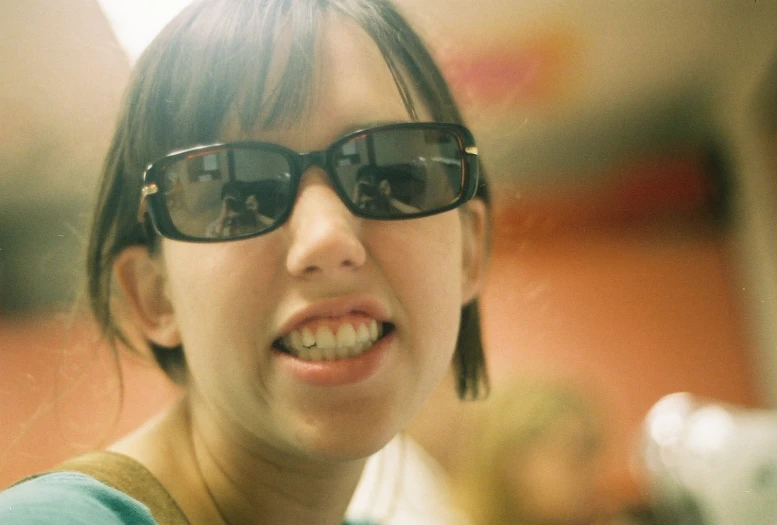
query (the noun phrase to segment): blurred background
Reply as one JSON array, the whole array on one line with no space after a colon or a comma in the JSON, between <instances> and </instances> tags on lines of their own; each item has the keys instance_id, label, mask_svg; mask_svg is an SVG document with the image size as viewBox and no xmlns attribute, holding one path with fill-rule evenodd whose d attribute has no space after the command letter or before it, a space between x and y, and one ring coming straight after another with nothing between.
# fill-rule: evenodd
<instances>
[{"instance_id":1,"label":"blurred background","mask_svg":"<svg viewBox=\"0 0 777 525\"><path fill-rule=\"evenodd\" d=\"M495 191L492 267L482 301L489 366L495 387L542 376L575 384L597 401L607 426L605 499L615 507L646 500L650 490L636 456L638 439L648 410L665 395L679 391L753 410L777 408L777 1L759 1L479 0L399 0L399 4L434 49L476 136ZM80 305L84 243L94 189L132 62L147 40L180 6L180 2L99 2L92 0L3 2L0 98L0 487L76 452L97 446L128 430L173 400L178 393L143 359L123 355L124 380ZM446 469L458 440L439 430L460 421L450 385L445 383L410 431Z\"/></svg>"}]
</instances>

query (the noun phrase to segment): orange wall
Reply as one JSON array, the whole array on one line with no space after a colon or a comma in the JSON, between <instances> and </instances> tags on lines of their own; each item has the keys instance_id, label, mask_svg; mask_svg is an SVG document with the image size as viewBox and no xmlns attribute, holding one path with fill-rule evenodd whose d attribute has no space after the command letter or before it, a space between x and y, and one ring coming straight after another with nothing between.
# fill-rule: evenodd
<instances>
[{"instance_id":1,"label":"orange wall","mask_svg":"<svg viewBox=\"0 0 777 525\"><path fill-rule=\"evenodd\" d=\"M723 232L684 225L652 227L595 227L547 236L510 236L519 227L511 222L509 208L498 219L494 253L483 301L486 343L489 350L491 376L495 382L520 381L521 377L540 374L573 379L597 393L607 414L612 438L608 462L615 492L626 498L636 498L641 487L641 473L630 471L641 423L648 409L662 396L677 391L748 406L759 405L746 326Z\"/></svg>"},{"instance_id":2,"label":"orange wall","mask_svg":"<svg viewBox=\"0 0 777 525\"><path fill-rule=\"evenodd\" d=\"M79 321L73 322L64 315L51 318L0 319L0 489L22 476L45 469L72 455L106 444L133 428L171 402L177 393L155 368L137 358L125 356L122 363L124 370L124 402L121 408L119 375L107 349L100 341L90 323Z\"/></svg>"}]
</instances>

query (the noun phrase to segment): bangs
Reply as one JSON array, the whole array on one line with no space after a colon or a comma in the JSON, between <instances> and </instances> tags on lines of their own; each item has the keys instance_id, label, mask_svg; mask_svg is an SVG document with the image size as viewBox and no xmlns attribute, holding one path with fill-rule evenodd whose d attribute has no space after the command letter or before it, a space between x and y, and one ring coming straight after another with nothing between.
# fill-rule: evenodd
<instances>
[{"instance_id":1,"label":"bangs","mask_svg":"<svg viewBox=\"0 0 777 525\"><path fill-rule=\"evenodd\" d=\"M328 14L341 14L357 22L378 47L390 71L410 117L415 121L417 112L410 86L417 90L427 80L408 68L413 52L403 48L407 41L388 17L367 16L376 6L366 2L306 0L274 0L244 1L223 0L205 4L193 3L160 34L139 59L136 69L135 91L129 95L133 109L127 136L135 138L129 152L131 160L139 169L174 150L218 141L225 122L233 118L244 131L284 127L295 123L312 106L315 96L317 38ZM423 92L419 94L437 120L457 122L435 109L444 104L431 100ZM361 5L363 13L353 9Z\"/></svg>"},{"instance_id":2,"label":"bangs","mask_svg":"<svg viewBox=\"0 0 777 525\"><path fill-rule=\"evenodd\" d=\"M176 149L217 141L226 118L234 115L241 127L248 129L258 126L272 127L291 122L309 107L312 99L316 37L322 18L322 11L314 1L290 2L283 0L266 0L264 9L252 8L252 2L221 1L203 5L193 4L162 32L140 58L135 70L135 90L130 96L133 109L128 136L136 138L129 155L142 166ZM225 9L222 3L229 4L229 9Z\"/></svg>"},{"instance_id":3,"label":"bangs","mask_svg":"<svg viewBox=\"0 0 777 525\"><path fill-rule=\"evenodd\" d=\"M301 2L292 12L288 12L288 2L281 2L282 13L264 27L258 27L258 33L267 35L269 42L255 43L263 47L245 47L241 51L245 64L244 74L237 87L242 86L234 104L235 117L244 131L258 127L266 129L289 126L300 118L313 104L316 69L315 58L317 39L324 13L316 2ZM257 31L255 26L247 31Z\"/></svg>"}]
</instances>

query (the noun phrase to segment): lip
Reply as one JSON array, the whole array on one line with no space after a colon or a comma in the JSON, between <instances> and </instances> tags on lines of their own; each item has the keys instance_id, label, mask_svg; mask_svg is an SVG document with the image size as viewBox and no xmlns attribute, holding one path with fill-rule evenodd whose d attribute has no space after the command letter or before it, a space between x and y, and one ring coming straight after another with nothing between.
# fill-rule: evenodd
<instances>
[{"instance_id":1,"label":"lip","mask_svg":"<svg viewBox=\"0 0 777 525\"><path fill-rule=\"evenodd\" d=\"M381 369L394 343L396 335L392 332L378 341L364 353L358 356L330 361L303 361L289 354L278 351L273 352L279 363L286 372L300 382L318 388L329 388L342 387L362 383L378 373Z\"/></svg>"},{"instance_id":2,"label":"lip","mask_svg":"<svg viewBox=\"0 0 777 525\"><path fill-rule=\"evenodd\" d=\"M371 297L341 297L318 301L295 312L281 325L277 339L284 337L294 330L316 319L342 317L355 314L361 314L375 319L380 322L390 322L390 314L387 307L378 299Z\"/></svg>"}]
</instances>

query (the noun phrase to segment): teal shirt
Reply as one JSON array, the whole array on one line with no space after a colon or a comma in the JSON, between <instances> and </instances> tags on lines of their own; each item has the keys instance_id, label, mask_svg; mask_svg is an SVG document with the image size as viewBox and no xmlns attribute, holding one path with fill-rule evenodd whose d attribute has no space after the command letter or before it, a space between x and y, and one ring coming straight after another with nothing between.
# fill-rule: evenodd
<instances>
[{"instance_id":1,"label":"teal shirt","mask_svg":"<svg viewBox=\"0 0 777 525\"><path fill-rule=\"evenodd\" d=\"M7 525L157 525L147 507L131 497L84 474L73 472L59 472L39 476L15 485L0 493L0 524Z\"/></svg>"},{"instance_id":2,"label":"teal shirt","mask_svg":"<svg viewBox=\"0 0 777 525\"><path fill-rule=\"evenodd\" d=\"M75 472L58 472L39 476L13 486L0 493L0 524L5 525L158 525L145 505L125 494L87 475ZM344 525L378 525L370 522L345 522Z\"/></svg>"}]
</instances>

